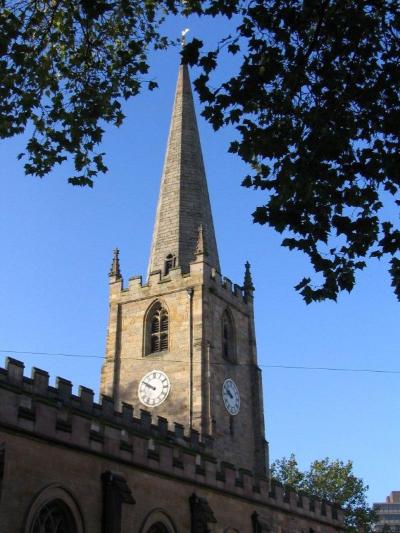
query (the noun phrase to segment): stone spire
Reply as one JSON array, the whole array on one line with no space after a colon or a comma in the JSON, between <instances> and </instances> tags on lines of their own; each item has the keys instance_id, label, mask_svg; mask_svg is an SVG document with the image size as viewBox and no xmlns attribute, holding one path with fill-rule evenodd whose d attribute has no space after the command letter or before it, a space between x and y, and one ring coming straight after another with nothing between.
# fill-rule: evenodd
<instances>
[{"instance_id":1,"label":"stone spire","mask_svg":"<svg viewBox=\"0 0 400 533\"><path fill-rule=\"evenodd\" d=\"M115 278L117 281L117 279L121 279L120 265L119 258L119 250L120 249L116 248L113 253L113 258L111 268L109 274L109 276Z\"/></svg>"},{"instance_id":2,"label":"stone spire","mask_svg":"<svg viewBox=\"0 0 400 533\"><path fill-rule=\"evenodd\" d=\"M203 238L203 247L208 251L207 262L220 272L220 267L205 173L191 87L187 65L180 65L174 104L160 190L149 265L149 273L158 270L165 272L165 264L167 256L173 256L175 265L181 267L183 272L187 272L196 250L199 227L202 226Z\"/></svg>"}]
</instances>

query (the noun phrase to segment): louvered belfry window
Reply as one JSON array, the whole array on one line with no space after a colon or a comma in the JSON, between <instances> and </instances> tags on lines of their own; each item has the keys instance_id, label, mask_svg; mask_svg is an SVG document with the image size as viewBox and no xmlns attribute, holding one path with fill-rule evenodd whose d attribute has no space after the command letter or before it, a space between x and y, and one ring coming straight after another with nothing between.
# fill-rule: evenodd
<instances>
[{"instance_id":1,"label":"louvered belfry window","mask_svg":"<svg viewBox=\"0 0 400 533\"><path fill-rule=\"evenodd\" d=\"M227 323L223 323L223 354L226 359L229 359L230 353L230 346L229 331L229 327Z\"/></svg>"},{"instance_id":2,"label":"louvered belfry window","mask_svg":"<svg viewBox=\"0 0 400 533\"><path fill-rule=\"evenodd\" d=\"M173 254L169 254L166 256L164 270L164 275L168 275L171 269L176 267L176 258Z\"/></svg>"},{"instance_id":3,"label":"louvered belfry window","mask_svg":"<svg viewBox=\"0 0 400 533\"><path fill-rule=\"evenodd\" d=\"M222 354L225 359L233 363L236 362L235 341L235 330L232 317L230 312L227 309L222 316Z\"/></svg>"},{"instance_id":4,"label":"louvered belfry window","mask_svg":"<svg viewBox=\"0 0 400 533\"><path fill-rule=\"evenodd\" d=\"M168 350L168 343L169 321L168 314L167 310L159 304L153 309L150 318L150 333L149 331L150 338L150 342L149 344L150 348L149 352L154 353Z\"/></svg>"}]
</instances>

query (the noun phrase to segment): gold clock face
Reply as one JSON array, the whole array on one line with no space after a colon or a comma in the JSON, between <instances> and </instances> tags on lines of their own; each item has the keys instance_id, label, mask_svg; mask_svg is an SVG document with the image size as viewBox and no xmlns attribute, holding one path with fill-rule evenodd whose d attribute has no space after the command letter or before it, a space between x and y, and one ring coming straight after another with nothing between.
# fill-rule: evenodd
<instances>
[{"instance_id":1,"label":"gold clock face","mask_svg":"<svg viewBox=\"0 0 400 533\"><path fill-rule=\"evenodd\" d=\"M228 378L224 382L222 389L222 395L225 407L229 414L234 416L238 414L240 409L240 396L238 388L236 384L232 379Z\"/></svg>"},{"instance_id":2,"label":"gold clock face","mask_svg":"<svg viewBox=\"0 0 400 533\"><path fill-rule=\"evenodd\" d=\"M153 370L144 375L140 382L138 389L138 395L141 402L148 407L156 407L165 401L170 391L171 385L168 376L163 372L159 370Z\"/></svg>"}]
</instances>

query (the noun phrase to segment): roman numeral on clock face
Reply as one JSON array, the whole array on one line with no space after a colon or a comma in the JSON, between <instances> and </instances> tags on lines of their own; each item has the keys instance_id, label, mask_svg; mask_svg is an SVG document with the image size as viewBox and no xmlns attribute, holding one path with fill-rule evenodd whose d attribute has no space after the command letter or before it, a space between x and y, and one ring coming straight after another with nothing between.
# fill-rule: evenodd
<instances>
[{"instance_id":1,"label":"roman numeral on clock face","mask_svg":"<svg viewBox=\"0 0 400 533\"><path fill-rule=\"evenodd\" d=\"M222 396L224 404L226 409L230 415L238 415L240 408L240 396L238 388L235 382L230 378L229 378L224 381L222 389Z\"/></svg>"},{"instance_id":2,"label":"roman numeral on clock face","mask_svg":"<svg viewBox=\"0 0 400 533\"><path fill-rule=\"evenodd\" d=\"M166 400L171 388L169 378L164 372L157 370L152 370L143 376L139 384L138 391L138 396L141 402L148 407L156 407Z\"/></svg>"}]
</instances>

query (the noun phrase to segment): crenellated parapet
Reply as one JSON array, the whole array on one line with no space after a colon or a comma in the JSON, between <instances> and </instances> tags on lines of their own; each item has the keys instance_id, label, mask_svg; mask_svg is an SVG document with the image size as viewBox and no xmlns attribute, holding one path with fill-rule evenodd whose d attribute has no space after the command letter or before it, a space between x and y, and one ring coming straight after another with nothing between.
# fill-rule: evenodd
<instances>
[{"instance_id":1,"label":"crenellated parapet","mask_svg":"<svg viewBox=\"0 0 400 533\"><path fill-rule=\"evenodd\" d=\"M223 276L218 272L212 268L210 275L211 286L210 289L218 292L226 298L232 303L238 305L238 304L247 307L248 303L245 293L242 287L237 284L233 283L228 277Z\"/></svg>"},{"instance_id":2,"label":"crenellated parapet","mask_svg":"<svg viewBox=\"0 0 400 533\"><path fill-rule=\"evenodd\" d=\"M111 460L183 480L208 489L222 490L234 496L276 509L285 511L340 527L343 520L342 512L328 504L288 490L276 483L271 483L268 478L254 475L251 471L239 468L227 462L218 462L213 454L213 440L207 437L201 439L197 431L187 432L181 424L170 424L168 420L162 417L153 418L150 412L141 409L137 414L131 405L124 403L118 411L111 397L102 395L100 403L94 402L94 391L80 385L77 395L73 394L71 381L57 377L55 386L49 385L49 373L33 367L31 378L24 376L24 363L7 357L5 368L0 368L0 426L16 433L23 433L61 445L104 456Z\"/></svg>"},{"instance_id":3,"label":"crenellated parapet","mask_svg":"<svg viewBox=\"0 0 400 533\"><path fill-rule=\"evenodd\" d=\"M110 290L111 299L120 302L140 299L169 293L174 290L183 290L187 288L203 285L207 285L211 292L217 293L223 298L227 300L234 305L243 307L243 310L247 309L250 302L248 297L248 293L244 287L232 282L229 278L224 276L205 262L197 262L195 261L190 264L189 272L183 272L179 266L171 269L167 275L163 275L161 270L150 272L147 282L143 280L142 276L132 276L129 280L127 286L124 286L122 278L111 277Z\"/></svg>"},{"instance_id":4,"label":"crenellated parapet","mask_svg":"<svg viewBox=\"0 0 400 533\"><path fill-rule=\"evenodd\" d=\"M122 403L122 410L117 410L112 398L102 394L99 403L94 401L94 391L84 386L79 386L77 395L72 393L72 382L57 376L55 386L49 385L49 373L34 367L30 378L24 376L24 364L20 361L7 357L4 369L0 367L0 380L1 396L15 394L15 402L0 402L7 407L0 410L0 421L18 425L34 431L38 428L45 428L47 437L64 438L63 433L69 433L68 442L84 443L90 445L90 441L104 442L111 434L115 439L119 433L121 442L128 442L130 436L137 435L146 439L162 440L169 444L188 449L192 452L204 452L212 448L212 438L200 439L198 431L193 430L186 432L181 424L174 424L172 428L164 417L158 417L154 420L150 412L141 409L138 414L130 404ZM31 422L21 422L20 418Z\"/></svg>"}]
</instances>

